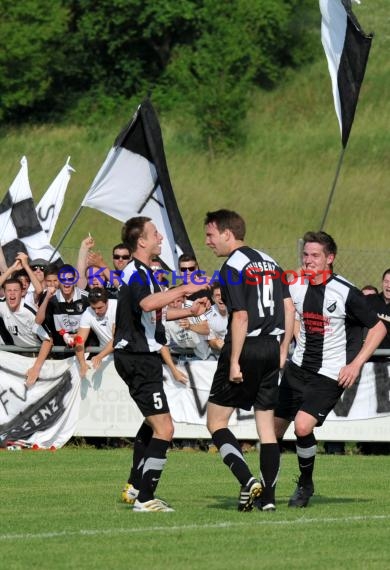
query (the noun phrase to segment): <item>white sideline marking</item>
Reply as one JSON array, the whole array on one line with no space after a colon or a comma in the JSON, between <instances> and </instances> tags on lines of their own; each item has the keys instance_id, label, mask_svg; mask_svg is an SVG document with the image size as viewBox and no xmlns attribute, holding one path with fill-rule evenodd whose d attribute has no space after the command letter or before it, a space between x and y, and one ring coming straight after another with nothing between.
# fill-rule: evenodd
<instances>
[{"instance_id":1,"label":"white sideline marking","mask_svg":"<svg viewBox=\"0 0 390 570\"><path fill-rule=\"evenodd\" d=\"M282 526L306 524L319 523L335 523L340 522L345 523L367 521L383 520L390 519L390 515L379 515L365 516L360 516L342 517L322 518L303 518L292 520L269 520L255 521L251 520L250 523L238 522L215 523L209 524L199 524L172 526L160 526L136 528L89 529L74 530L42 533L26 533L14 534L10 533L0 534L0 540L10 540L43 539L77 536L91 536L108 535L135 534L141 532L173 532L178 531L182 532L186 530L191 531L195 529L200 530L233 528L243 526L260 526Z\"/></svg>"}]
</instances>

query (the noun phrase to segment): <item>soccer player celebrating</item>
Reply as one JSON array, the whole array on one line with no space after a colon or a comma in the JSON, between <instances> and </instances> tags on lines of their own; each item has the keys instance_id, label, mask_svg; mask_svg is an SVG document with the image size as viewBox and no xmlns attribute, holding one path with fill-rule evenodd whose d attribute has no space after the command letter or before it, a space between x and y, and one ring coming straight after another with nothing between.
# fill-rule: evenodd
<instances>
[{"instance_id":1,"label":"soccer player celebrating","mask_svg":"<svg viewBox=\"0 0 390 570\"><path fill-rule=\"evenodd\" d=\"M227 307L229 315L228 328L209 396L207 412L207 424L213 441L220 453L225 464L229 467L241 486L238 507L239 511L251 511L255 502L262 511L275 511L275 488L280 462L279 448L274 429L274 410L277 400L279 370L287 355L288 344L284 343L280 346L279 339L285 330L287 339L291 337L294 319L294 309L287 285L280 278L274 279L277 274L281 277L282 271L276 262L266 254L244 245L245 222L236 212L224 210L207 213L205 221L206 245L212 249L217 256L227 258L220 271L222 298ZM252 475L242 453L239 443L228 427L229 419L235 408L249 409L254 407L257 430L261 441L260 456L261 482Z\"/></svg>"},{"instance_id":2,"label":"soccer player celebrating","mask_svg":"<svg viewBox=\"0 0 390 570\"><path fill-rule=\"evenodd\" d=\"M322 231L305 233L304 238L302 276L289 286L297 315L296 345L291 361L287 365L281 381L278 406L275 411L275 426L278 439L282 438L291 421L294 421L297 455L300 474L295 491L289 501L289 507L306 507L314 492L313 475L316 450L316 441L313 431L316 426L320 426L335 405L345 389L351 387L359 376L361 368L386 335L386 327L369 307L366 298L357 288L333 271L333 264L337 251L336 243L330 235ZM363 328L369 328L363 345Z\"/></svg>"},{"instance_id":3,"label":"soccer player celebrating","mask_svg":"<svg viewBox=\"0 0 390 570\"><path fill-rule=\"evenodd\" d=\"M123 283L119 291L114 338L114 361L117 372L127 384L130 393L145 419L135 438L132 469L122 497L129 503L134 501L134 512L168 512L173 510L168 504L154 496L166 459L166 453L173 435L174 429L163 387L163 371L161 358L159 352L166 343L162 312L166 311L167 320L200 315L207 309L209 304L206 298L197 299L190 308L177 309L167 308L168 304L185 295L189 295L203 288L208 288L206 280L201 283L191 282L163 292L154 276L151 266L153 257L161 254L161 243L163 238L149 217L135 217L126 222L122 231L122 239L127 245L132 255L132 261L124 268Z\"/></svg>"}]
</instances>

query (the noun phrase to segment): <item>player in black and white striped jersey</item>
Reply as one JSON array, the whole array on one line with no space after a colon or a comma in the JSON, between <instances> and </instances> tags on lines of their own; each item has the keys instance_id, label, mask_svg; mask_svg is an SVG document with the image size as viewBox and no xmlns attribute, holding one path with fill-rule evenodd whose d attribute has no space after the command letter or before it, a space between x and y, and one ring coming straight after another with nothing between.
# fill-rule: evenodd
<instances>
[{"instance_id":1,"label":"player in black and white striped jersey","mask_svg":"<svg viewBox=\"0 0 390 570\"><path fill-rule=\"evenodd\" d=\"M296 489L289 502L290 507L306 507L314 492L313 473L316 451L316 441L313 431L316 426L320 426L335 405L345 389L351 387L359 376L361 368L383 339L387 330L374 311L370 310L365 296L347 280L333 272L333 264L337 251L336 243L328 233L320 232L306 232L304 238L302 274L289 287L299 321L296 327L296 345L291 361L287 365L282 378L279 393L279 402L275 412L276 434L280 440L293 420L297 439L296 448L300 474ZM369 329L363 345L363 328Z\"/></svg>"},{"instance_id":2,"label":"player in black and white striped jersey","mask_svg":"<svg viewBox=\"0 0 390 570\"><path fill-rule=\"evenodd\" d=\"M236 212L225 210L207 213L205 221L206 245L212 249L217 256L227 258L220 271L222 298L227 307L229 319L227 332L210 392L207 411L207 425L213 440L223 459L241 485L238 507L239 511L251 511L255 502L261 510L268 511L275 510L275 490L280 461L279 448L274 429L274 410L277 400L279 369L287 354L286 343L280 348L279 339L287 327L287 339L292 332L294 311L287 284L280 278L283 272L276 262L269 255L244 245L245 222ZM261 442L260 457L260 468L262 484L253 476L243 456L240 445L227 425L235 408L250 409L254 406L256 425Z\"/></svg>"}]
</instances>

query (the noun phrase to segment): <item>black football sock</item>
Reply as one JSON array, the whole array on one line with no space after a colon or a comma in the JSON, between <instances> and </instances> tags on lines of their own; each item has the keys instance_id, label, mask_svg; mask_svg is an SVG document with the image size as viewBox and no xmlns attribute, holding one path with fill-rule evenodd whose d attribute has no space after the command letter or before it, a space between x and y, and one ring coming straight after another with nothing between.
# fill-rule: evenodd
<instances>
[{"instance_id":1,"label":"black football sock","mask_svg":"<svg viewBox=\"0 0 390 570\"><path fill-rule=\"evenodd\" d=\"M312 482L312 478L313 474L315 459L317 448L315 436L312 432L311 434L301 437L297 436L296 447L297 457L300 471L301 475L301 482Z\"/></svg>"},{"instance_id":2,"label":"black football sock","mask_svg":"<svg viewBox=\"0 0 390 570\"><path fill-rule=\"evenodd\" d=\"M152 428L147 424L143 423L140 428L135 438L134 443L133 456L132 465L128 481L130 483L135 487L133 488L139 489L142 476L143 467L144 463L144 458L145 452L149 444L153 434Z\"/></svg>"},{"instance_id":3,"label":"black football sock","mask_svg":"<svg viewBox=\"0 0 390 570\"><path fill-rule=\"evenodd\" d=\"M141 502L145 502L154 498L154 494L166 462L166 453L170 442L168 441L155 438L152 438L145 452L144 459L144 463L141 482L140 483L138 499Z\"/></svg>"},{"instance_id":4,"label":"black football sock","mask_svg":"<svg viewBox=\"0 0 390 570\"><path fill-rule=\"evenodd\" d=\"M212 436L213 443L215 444L219 451L224 463L229 467L233 474L238 480L242 487L246 485L252 477L252 475L244 458L239 443L231 431L227 428L223 428L216 431Z\"/></svg>"},{"instance_id":5,"label":"black football sock","mask_svg":"<svg viewBox=\"0 0 390 570\"><path fill-rule=\"evenodd\" d=\"M269 443L267 444L261 444L260 453L260 464L261 480L263 487L261 498L265 502L275 503L275 489L280 467L280 452L278 443Z\"/></svg>"}]
</instances>

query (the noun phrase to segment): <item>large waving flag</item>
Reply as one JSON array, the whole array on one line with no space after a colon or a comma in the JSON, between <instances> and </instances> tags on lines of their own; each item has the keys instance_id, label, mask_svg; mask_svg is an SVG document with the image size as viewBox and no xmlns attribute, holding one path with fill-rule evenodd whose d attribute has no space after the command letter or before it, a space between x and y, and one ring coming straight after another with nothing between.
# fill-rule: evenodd
<instances>
[{"instance_id":1,"label":"large waving flag","mask_svg":"<svg viewBox=\"0 0 390 570\"><path fill-rule=\"evenodd\" d=\"M47 236L48 240L51 240L59 215L61 209L63 205L65 195L69 181L70 181L71 173L76 171L69 165L70 156L67 161L50 186L42 197L36 208L36 212L40 223Z\"/></svg>"},{"instance_id":2,"label":"large waving flag","mask_svg":"<svg viewBox=\"0 0 390 570\"><path fill-rule=\"evenodd\" d=\"M192 247L179 211L172 187L166 162L161 131L157 116L150 101L146 99L139 107L131 122L120 133L84 199L81 205L97 209L123 222L134 216L147 216L151 218L164 238L162 246L161 258L171 270L177 268L177 258L183 252L194 254Z\"/></svg>"},{"instance_id":3,"label":"large waving flag","mask_svg":"<svg viewBox=\"0 0 390 570\"><path fill-rule=\"evenodd\" d=\"M43 230L38 220L33 199L28 177L28 166L26 157L21 158L21 167L19 172L0 205L0 243L8 266L12 265L18 252L26 252L31 260L41 258L49 260L55 250L50 244L46 234ZM59 258L58 252L53 258L53 262Z\"/></svg>"},{"instance_id":4,"label":"large waving flag","mask_svg":"<svg viewBox=\"0 0 390 570\"><path fill-rule=\"evenodd\" d=\"M343 147L346 147L354 118L360 90L364 76L373 36L365 34L352 11L351 0L320 0L320 8L322 16L321 37L327 60L332 83L332 88L336 113L339 122Z\"/></svg>"}]
</instances>

